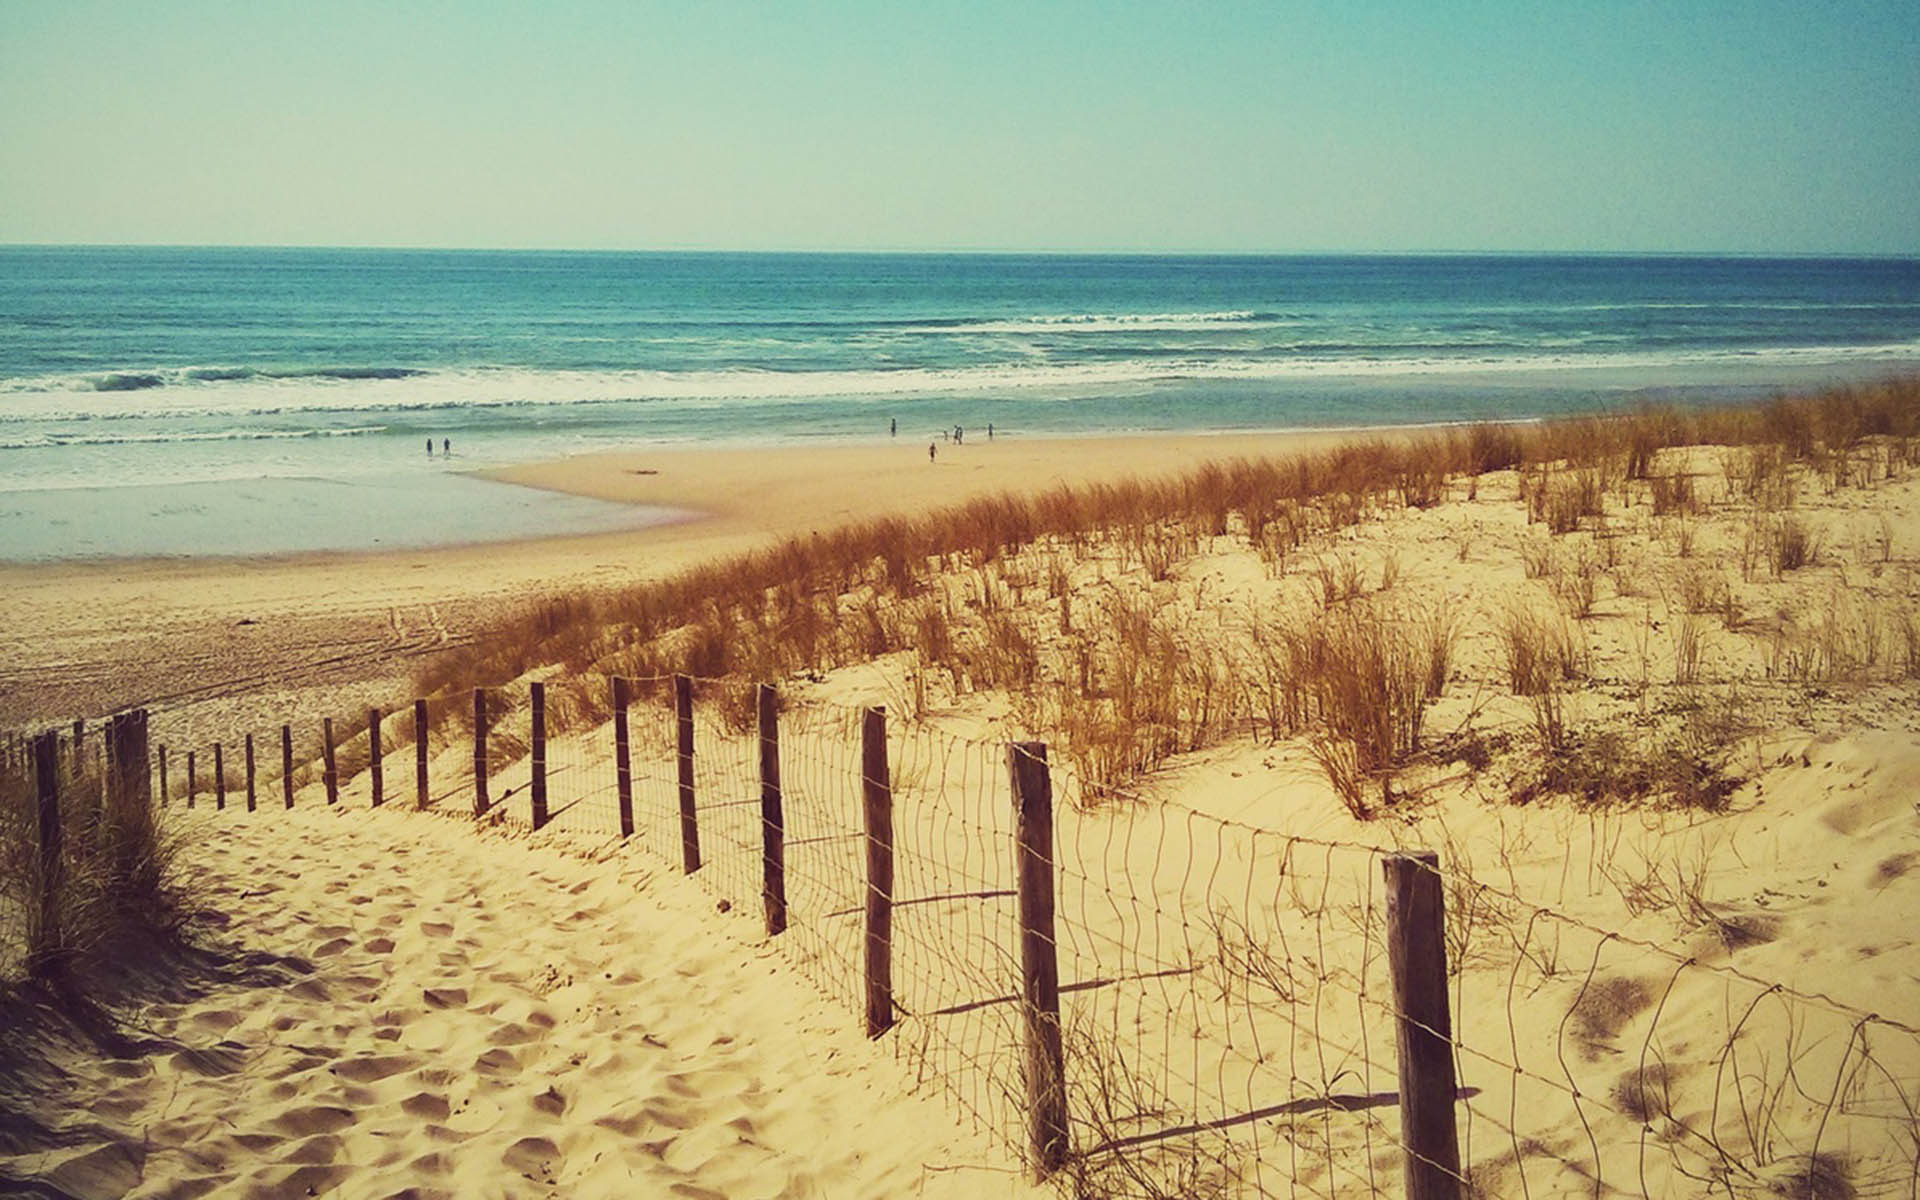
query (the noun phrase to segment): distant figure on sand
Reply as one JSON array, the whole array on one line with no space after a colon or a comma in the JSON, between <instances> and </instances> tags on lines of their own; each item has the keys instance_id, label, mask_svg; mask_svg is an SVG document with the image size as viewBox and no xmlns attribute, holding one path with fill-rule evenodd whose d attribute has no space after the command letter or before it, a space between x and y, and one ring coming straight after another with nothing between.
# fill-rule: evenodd
<instances>
[{"instance_id":1,"label":"distant figure on sand","mask_svg":"<svg viewBox=\"0 0 1920 1200\"><path fill-rule=\"evenodd\" d=\"M897 419L890 419L890 436L897 436Z\"/></svg>"},{"instance_id":2,"label":"distant figure on sand","mask_svg":"<svg viewBox=\"0 0 1920 1200\"><path fill-rule=\"evenodd\" d=\"M962 426L956 425L954 433L954 440L956 444L963 444L964 432Z\"/></svg>"},{"instance_id":3,"label":"distant figure on sand","mask_svg":"<svg viewBox=\"0 0 1920 1200\"><path fill-rule=\"evenodd\" d=\"M994 427L992 423L988 423L987 430L988 436L990 441L993 440L994 434Z\"/></svg>"},{"instance_id":4,"label":"distant figure on sand","mask_svg":"<svg viewBox=\"0 0 1920 1200\"><path fill-rule=\"evenodd\" d=\"M930 442L928 449L930 464L935 461L937 447L935 443Z\"/></svg>"},{"instance_id":5,"label":"distant figure on sand","mask_svg":"<svg viewBox=\"0 0 1920 1200\"><path fill-rule=\"evenodd\" d=\"M443 456L450 456L450 439L446 438L443 438L442 445L442 450Z\"/></svg>"},{"instance_id":6,"label":"distant figure on sand","mask_svg":"<svg viewBox=\"0 0 1920 1200\"><path fill-rule=\"evenodd\" d=\"M433 443L431 437L426 438L426 453L430 459L433 455Z\"/></svg>"}]
</instances>

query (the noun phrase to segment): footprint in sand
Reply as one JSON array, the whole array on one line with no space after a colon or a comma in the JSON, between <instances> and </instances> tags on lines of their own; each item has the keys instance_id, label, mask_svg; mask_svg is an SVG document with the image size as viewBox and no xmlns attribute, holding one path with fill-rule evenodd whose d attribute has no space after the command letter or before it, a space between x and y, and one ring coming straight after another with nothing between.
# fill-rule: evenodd
<instances>
[{"instance_id":1,"label":"footprint in sand","mask_svg":"<svg viewBox=\"0 0 1920 1200\"><path fill-rule=\"evenodd\" d=\"M516 1023L507 1023L493 1030L488 1036L487 1041L494 1046L516 1046L525 1045L539 1040L541 1034L527 1025Z\"/></svg>"},{"instance_id":2,"label":"footprint in sand","mask_svg":"<svg viewBox=\"0 0 1920 1200\"><path fill-rule=\"evenodd\" d=\"M446 937L452 934L454 928L452 924L440 922L423 922L419 927L423 934L433 937Z\"/></svg>"},{"instance_id":3,"label":"footprint in sand","mask_svg":"<svg viewBox=\"0 0 1920 1200\"><path fill-rule=\"evenodd\" d=\"M425 1003L431 1008L438 1009L461 1007L466 1005L468 998L467 990L463 988L427 988L423 994Z\"/></svg>"},{"instance_id":4,"label":"footprint in sand","mask_svg":"<svg viewBox=\"0 0 1920 1200\"><path fill-rule=\"evenodd\" d=\"M238 1072L245 1063L244 1047L222 1042L215 1047L185 1049L172 1054L168 1060L179 1071L210 1078L227 1076Z\"/></svg>"},{"instance_id":5,"label":"footprint in sand","mask_svg":"<svg viewBox=\"0 0 1920 1200\"><path fill-rule=\"evenodd\" d=\"M336 1063L332 1069L337 1076L358 1083L369 1083L378 1081L399 1073L417 1068L422 1061L417 1055L401 1055L367 1056L346 1059Z\"/></svg>"},{"instance_id":6,"label":"footprint in sand","mask_svg":"<svg viewBox=\"0 0 1920 1200\"><path fill-rule=\"evenodd\" d=\"M266 1125L290 1136L303 1138L326 1133L332 1133L352 1126L356 1119L353 1111L341 1107L322 1105L311 1105L292 1108L269 1120Z\"/></svg>"},{"instance_id":7,"label":"footprint in sand","mask_svg":"<svg viewBox=\"0 0 1920 1200\"><path fill-rule=\"evenodd\" d=\"M551 1140L541 1137L526 1137L514 1142L501 1156L504 1165L524 1175L546 1174L551 1164L560 1157L559 1149Z\"/></svg>"},{"instance_id":8,"label":"footprint in sand","mask_svg":"<svg viewBox=\"0 0 1920 1200\"><path fill-rule=\"evenodd\" d=\"M338 954L352 947L352 942L343 937L336 937L322 943L314 948L311 953L316 957L326 957Z\"/></svg>"},{"instance_id":9,"label":"footprint in sand","mask_svg":"<svg viewBox=\"0 0 1920 1200\"><path fill-rule=\"evenodd\" d=\"M370 953L377 955L391 954L395 947L393 940L385 937L379 937L368 940L363 947Z\"/></svg>"},{"instance_id":10,"label":"footprint in sand","mask_svg":"<svg viewBox=\"0 0 1920 1200\"><path fill-rule=\"evenodd\" d=\"M409 1115L437 1122L444 1122L450 1114L451 1106L444 1096L436 1093L422 1091L408 1097L401 1102L401 1109Z\"/></svg>"},{"instance_id":11,"label":"footprint in sand","mask_svg":"<svg viewBox=\"0 0 1920 1200\"><path fill-rule=\"evenodd\" d=\"M474 1068L477 1072L488 1075L499 1075L517 1073L520 1069L519 1059L511 1051L496 1048L483 1053L476 1058Z\"/></svg>"},{"instance_id":12,"label":"footprint in sand","mask_svg":"<svg viewBox=\"0 0 1920 1200\"><path fill-rule=\"evenodd\" d=\"M229 1009L214 1009L195 1014L190 1020L189 1024L200 1029L223 1033L245 1020L245 1014Z\"/></svg>"},{"instance_id":13,"label":"footprint in sand","mask_svg":"<svg viewBox=\"0 0 1920 1200\"><path fill-rule=\"evenodd\" d=\"M277 1156L281 1162L296 1164L329 1164L337 1161L343 1156L344 1144L340 1138L331 1134L322 1134L304 1139Z\"/></svg>"}]
</instances>

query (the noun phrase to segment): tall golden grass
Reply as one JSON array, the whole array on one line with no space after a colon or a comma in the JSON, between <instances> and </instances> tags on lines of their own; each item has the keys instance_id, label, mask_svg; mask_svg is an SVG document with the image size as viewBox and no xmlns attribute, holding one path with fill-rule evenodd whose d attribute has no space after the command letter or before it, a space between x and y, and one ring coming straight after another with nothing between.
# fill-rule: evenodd
<instances>
[{"instance_id":1,"label":"tall golden grass","mask_svg":"<svg viewBox=\"0 0 1920 1200\"><path fill-rule=\"evenodd\" d=\"M1528 514L1547 528L1537 567L1576 619L1593 613L1596 579L1616 547L1604 537L1606 495L1639 487L1667 519L1688 520L1703 504L1691 477L1654 470L1663 450L1721 445L1728 491L1771 513L1791 506L1795 465L1847 483L1907 470L1920 456L1920 378L1708 409L1655 408L1529 424L1485 424L1272 459L1217 462L1170 479L1121 481L989 497L916 518L877 518L706 564L664 581L598 593L543 597L526 605L480 641L429 660L415 676L417 693L435 698L435 726L465 721L464 693L543 671L569 699L549 711L553 733L606 719L605 675L777 680L908 651L924 673L944 674L956 692L998 687L1020 695L1023 719L1049 728L1095 787L1122 782L1173 755L1246 728L1294 733L1310 722L1359 777L1377 777L1417 742L1419 710L1440 688L1412 688L1412 668L1307 652L1286 636L1242 630L1231 663L1218 651L1229 631L1195 628L1153 605L1154 589L1175 586L1181 566L1214 537L1244 538L1279 575L1297 549L1387 510L1429 506L1487 471L1518 470ZM1513 689L1539 697L1578 668L1565 627L1533 623L1507 630ZM1066 582L1081 568L1143 572L1148 600L1109 601L1096 616ZM1367 591L1357 558L1324 554L1317 560L1322 608L1355 604ZM1771 524L1762 559L1783 572L1803 562L1790 518ZM1395 715L1359 714L1342 693L1354 676L1373 680L1357 691ZM1014 612L1042 592L1059 600L1042 628ZM1588 527L1599 540L1556 555L1551 546ZM1396 563L1382 563L1383 582L1392 584Z\"/></svg>"}]
</instances>

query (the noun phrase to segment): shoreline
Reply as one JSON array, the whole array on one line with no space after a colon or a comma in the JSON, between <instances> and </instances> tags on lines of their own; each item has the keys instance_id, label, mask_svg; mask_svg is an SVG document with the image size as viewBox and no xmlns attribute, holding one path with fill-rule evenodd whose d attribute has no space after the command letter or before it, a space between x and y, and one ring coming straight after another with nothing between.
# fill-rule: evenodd
<instances>
[{"instance_id":1,"label":"shoreline","mask_svg":"<svg viewBox=\"0 0 1920 1200\"><path fill-rule=\"evenodd\" d=\"M179 733L221 729L248 708L239 699L271 692L290 715L333 713L347 703L374 702L404 682L419 659L487 635L504 613L542 594L611 589L669 576L696 564L859 520L916 514L1010 491L1034 492L1100 480L1174 475L1209 461L1277 455L1348 443L1363 435L1345 433L1002 439L938 446L934 464L916 442L777 449L652 448L605 452L486 471L483 478L552 493L685 510L687 519L629 529L411 549L205 558L107 559L0 565L0 727L100 715L131 705L179 706L155 720L186 725Z\"/></svg>"}]
</instances>

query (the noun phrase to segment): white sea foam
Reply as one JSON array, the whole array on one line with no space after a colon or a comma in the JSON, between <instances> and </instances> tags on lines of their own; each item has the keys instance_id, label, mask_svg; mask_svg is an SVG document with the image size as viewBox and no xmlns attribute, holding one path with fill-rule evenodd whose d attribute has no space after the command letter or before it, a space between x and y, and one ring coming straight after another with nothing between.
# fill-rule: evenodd
<instances>
[{"instance_id":1,"label":"white sea foam","mask_svg":"<svg viewBox=\"0 0 1920 1200\"><path fill-rule=\"evenodd\" d=\"M237 428L208 431L172 431L38 432L14 438L0 437L0 450L41 448L61 446L101 446L219 442L274 441L364 436L385 432L386 425L367 425L345 428L284 430L272 430Z\"/></svg>"},{"instance_id":2,"label":"white sea foam","mask_svg":"<svg viewBox=\"0 0 1920 1200\"><path fill-rule=\"evenodd\" d=\"M475 369L431 371L399 378L272 377L194 378L134 391L81 391L61 384L66 377L8 380L0 399L0 428L18 422L77 422L118 419L209 418L662 401L690 410L753 404L803 403L825 397L908 397L1008 392L1052 392L1064 398L1167 381L1246 381L1349 378L1433 377L1612 369L1650 372L1687 367L1789 368L1823 364L1910 363L1920 359L1920 339L1890 344L1658 351L1356 356L1351 354L1245 358L1137 359L1062 364L1036 361L981 366L785 372L747 368L703 371ZM303 431L280 436L316 436Z\"/></svg>"}]
</instances>

